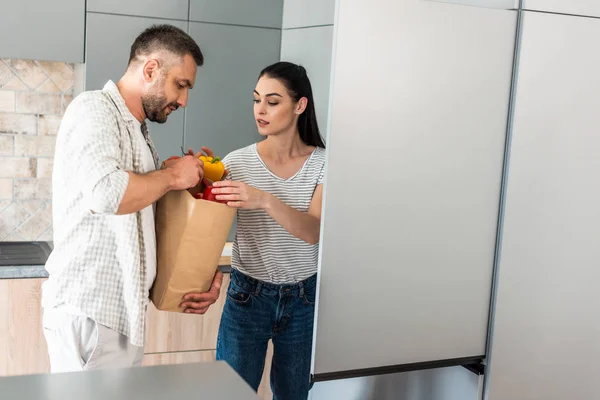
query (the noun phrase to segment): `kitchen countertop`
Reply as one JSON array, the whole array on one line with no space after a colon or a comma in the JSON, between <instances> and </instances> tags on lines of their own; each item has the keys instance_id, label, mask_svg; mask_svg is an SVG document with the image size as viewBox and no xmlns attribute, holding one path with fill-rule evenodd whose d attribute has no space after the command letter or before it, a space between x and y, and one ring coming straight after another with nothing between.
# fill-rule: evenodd
<instances>
[{"instance_id":1,"label":"kitchen countertop","mask_svg":"<svg viewBox=\"0 0 600 400\"><path fill-rule=\"evenodd\" d=\"M48 273L45 268L45 260L42 264L42 262L31 263L26 265L0 265L0 279L15 279L38 278L48 278ZM222 255L219 261L219 269L225 273L231 272L231 243L227 243L224 248ZM47 244L51 250L53 247L52 242L29 242L34 243Z\"/></svg>"},{"instance_id":2,"label":"kitchen countertop","mask_svg":"<svg viewBox=\"0 0 600 400\"><path fill-rule=\"evenodd\" d=\"M52 400L75 399L98 400L128 400L133 399L156 400L165 400L169 398L182 399L220 399L259 400L257 395L230 366L223 361L202 363L166 365L160 366L76 372L53 374L16 376L0 378L0 391L3 399L36 400Z\"/></svg>"}]
</instances>

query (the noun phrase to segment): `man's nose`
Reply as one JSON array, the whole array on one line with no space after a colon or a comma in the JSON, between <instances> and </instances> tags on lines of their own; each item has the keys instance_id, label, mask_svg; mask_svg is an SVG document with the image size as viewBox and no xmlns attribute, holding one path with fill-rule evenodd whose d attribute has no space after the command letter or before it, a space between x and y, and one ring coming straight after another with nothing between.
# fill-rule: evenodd
<instances>
[{"instance_id":1,"label":"man's nose","mask_svg":"<svg viewBox=\"0 0 600 400\"><path fill-rule=\"evenodd\" d=\"M187 105L188 97L188 92L186 89L184 92L179 98L177 102L180 107L184 107L184 109Z\"/></svg>"}]
</instances>

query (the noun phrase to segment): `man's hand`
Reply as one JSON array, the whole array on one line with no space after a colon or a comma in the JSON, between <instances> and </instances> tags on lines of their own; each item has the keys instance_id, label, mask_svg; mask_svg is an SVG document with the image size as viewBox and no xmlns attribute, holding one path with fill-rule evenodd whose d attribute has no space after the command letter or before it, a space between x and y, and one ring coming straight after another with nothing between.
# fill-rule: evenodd
<instances>
[{"instance_id":1,"label":"man's hand","mask_svg":"<svg viewBox=\"0 0 600 400\"><path fill-rule=\"evenodd\" d=\"M196 157L188 155L168 162L165 166L166 170L170 173L173 178L172 185L172 190L183 190L188 189L197 185L204 176L203 162Z\"/></svg>"},{"instance_id":2,"label":"man's hand","mask_svg":"<svg viewBox=\"0 0 600 400\"><path fill-rule=\"evenodd\" d=\"M204 293L190 293L184 296L180 307L183 308L185 313L205 314L209 307L218 300L223 279L223 273L218 270L214 277L209 291Z\"/></svg>"}]
</instances>

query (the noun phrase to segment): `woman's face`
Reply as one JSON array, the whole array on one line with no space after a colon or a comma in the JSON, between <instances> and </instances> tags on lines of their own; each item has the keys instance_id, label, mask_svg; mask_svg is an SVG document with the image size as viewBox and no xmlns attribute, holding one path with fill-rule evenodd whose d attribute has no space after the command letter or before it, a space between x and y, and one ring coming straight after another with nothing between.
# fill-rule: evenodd
<instances>
[{"instance_id":1,"label":"woman's face","mask_svg":"<svg viewBox=\"0 0 600 400\"><path fill-rule=\"evenodd\" d=\"M297 122L298 102L295 102L289 94L285 86L279 80L265 76L259 78L254 91L254 115L258 130L261 135L266 136L284 132L295 126Z\"/></svg>"}]
</instances>

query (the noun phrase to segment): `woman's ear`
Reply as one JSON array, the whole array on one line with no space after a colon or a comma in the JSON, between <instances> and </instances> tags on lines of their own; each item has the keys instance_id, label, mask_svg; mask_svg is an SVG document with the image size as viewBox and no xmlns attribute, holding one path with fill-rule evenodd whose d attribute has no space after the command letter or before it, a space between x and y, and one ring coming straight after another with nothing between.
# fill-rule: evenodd
<instances>
[{"instance_id":1,"label":"woman's ear","mask_svg":"<svg viewBox=\"0 0 600 400\"><path fill-rule=\"evenodd\" d=\"M306 109L308 103L308 99L305 97L303 97L298 100L298 101L295 108L295 113L298 114L302 114Z\"/></svg>"}]
</instances>

